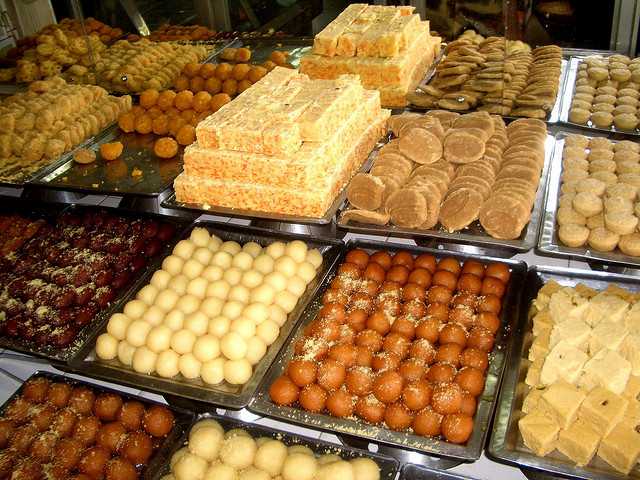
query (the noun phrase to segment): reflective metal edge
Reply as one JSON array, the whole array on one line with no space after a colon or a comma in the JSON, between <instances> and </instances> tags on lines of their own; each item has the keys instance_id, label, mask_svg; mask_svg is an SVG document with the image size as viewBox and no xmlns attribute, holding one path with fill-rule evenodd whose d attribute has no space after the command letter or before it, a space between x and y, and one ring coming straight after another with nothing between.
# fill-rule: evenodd
<instances>
[{"instance_id":1,"label":"reflective metal edge","mask_svg":"<svg viewBox=\"0 0 640 480\"><path fill-rule=\"evenodd\" d=\"M302 240L312 248L319 248L323 254L323 264L283 326L276 341L268 347L266 354L254 368L250 381L241 386L234 386L224 383L217 385L208 385L200 380L185 380L181 376L171 379L162 378L156 375L139 374L116 360L104 361L96 359L94 345L90 345L85 356L72 363L71 367L79 373L87 374L98 378L140 388L156 393L173 395L233 409L241 409L249 403L264 375L294 328L307 305L315 296L318 289L334 266L344 246L343 242L330 239L314 239L306 236L278 231L245 226L204 221L196 221L188 227L180 237L171 246L181 239L188 237L194 227L203 227L225 240L232 240L242 244L252 241L265 245L274 241L283 241ZM121 311L127 301L134 298L139 289L145 285L156 270L154 268L145 275L120 303L120 308L112 312ZM156 268L160 268L160 261Z\"/></svg>"},{"instance_id":2,"label":"reflective metal edge","mask_svg":"<svg viewBox=\"0 0 640 480\"><path fill-rule=\"evenodd\" d=\"M594 479L605 480L640 479L640 469L637 465L628 476L615 471L603 461L596 458L596 466L578 467L557 451L545 457L538 457L525 447L520 437L517 424L525 391L529 388L523 383L529 363L527 353L532 341L531 336L532 323L529 319L529 309L531 301L536 298L538 291L544 283L552 279L565 286L572 286L580 282L597 289L604 289L610 284L614 283L635 291L640 290L640 280L633 276L566 268L531 266L528 272L521 300L521 307L514 335L516 339L504 376L490 438L487 447L487 455L496 461L574 479Z\"/></svg>"},{"instance_id":3,"label":"reflective metal edge","mask_svg":"<svg viewBox=\"0 0 640 480\"><path fill-rule=\"evenodd\" d=\"M554 152L555 140L552 135L548 135L545 144L545 160L532 210L531 218L519 240L504 240L494 239L485 233L477 220L471 225L483 233L467 233L469 228L458 232L450 233L440 230L423 230L403 228L391 225L382 226L365 224L353 222L344 222L341 217L342 212L348 209L348 203L346 199L337 214L337 227L353 232L373 235L397 237L405 237L417 239L436 239L442 242L460 243L480 247L517 252L526 252L535 247L542 218L545 193L549 176L549 171Z\"/></svg>"},{"instance_id":4,"label":"reflective metal edge","mask_svg":"<svg viewBox=\"0 0 640 480\"><path fill-rule=\"evenodd\" d=\"M472 436L466 445L457 445L438 439L423 437L404 432L395 432L388 429L354 420L334 418L326 414L313 414L296 407L277 406L269 400L269 387L276 378L281 375L293 353L295 339L299 338L305 327L314 319L322 304L322 295L335 275L335 270L328 276L312 302L308 305L289 341L269 370L248 408L251 411L280 421L289 422L338 434L357 437L359 441L363 440L373 443L395 446L403 450L414 450L424 454L456 459L465 462L472 462L479 458L484 447L496 401L506 358L513 347L514 341L513 331L518 318L521 290L526 272L526 263L507 259L483 256L473 256L447 251L393 244L358 241L348 241L344 255L336 262L336 269L348 251L353 248L360 248L370 251L407 251L413 254L429 253L439 258L450 256L460 260L471 258L484 262L500 262L510 266L512 273L500 316L503 327L497 336L495 345L491 355L485 389L479 398ZM389 455L390 448L384 451Z\"/></svg>"},{"instance_id":5,"label":"reflective metal edge","mask_svg":"<svg viewBox=\"0 0 640 480\"><path fill-rule=\"evenodd\" d=\"M557 228L556 217L561 186L562 160L564 138L571 133L560 131L556 135L556 145L551 167L542 217L541 227L536 250L542 254L560 257L632 266L636 267L640 266L640 257L634 257L623 254L617 247L615 252L599 252L585 247L579 248L573 248L562 245L557 236Z\"/></svg>"},{"instance_id":6,"label":"reflective metal edge","mask_svg":"<svg viewBox=\"0 0 640 480\"><path fill-rule=\"evenodd\" d=\"M471 477L461 475L450 472L438 470L422 466L410 464L406 464L402 469L402 471L399 480L471 480Z\"/></svg>"}]
</instances>

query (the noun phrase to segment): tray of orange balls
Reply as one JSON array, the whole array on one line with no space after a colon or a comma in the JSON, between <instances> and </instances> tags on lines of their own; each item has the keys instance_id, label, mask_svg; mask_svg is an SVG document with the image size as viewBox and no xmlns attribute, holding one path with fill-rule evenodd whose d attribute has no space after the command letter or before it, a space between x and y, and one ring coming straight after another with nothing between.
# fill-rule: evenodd
<instances>
[{"instance_id":1,"label":"tray of orange balls","mask_svg":"<svg viewBox=\"0 0 640 480\"><path fill-rule=\"evenodd\" d=\"M521 285L526 273L524 262L398 245L351 241L316 297L305 310L296 330L266 375L248 409L259 414L332 432L349 439L355 437L383 446L386 451L415 450L442 458L471 462L480 457L495 404L505 362L513 343L513 328L517 319Z\"/></svg>"},{"instance_id":2,"label":"tray of orange balls","mask_svg":"<svg viewBox=\"0 0 640 480\"><path fill-rule=\"evenodd\" d=\"M48 372L35 372L0 408L0 479L43 479L56 480L79 479L133 480L156 478L167 457L193 421L192 413L91 383Z\"/></svg>"},{"instance_id":3,"label":"tray of orange balls","mask_svg":"<svg viewBox=\"0 0 640 480\"><path fill-rule=\"evenodd\" d=\"M85 148L75 150L66 155L57 168L32 183L55 189L77 191L90 194L94 193L151 197L157 196L171 187L174 179L182 171L184 147L195 141L195 127L199 122L231 100L229 96L223 93L212 95L207 92L194 93L187 90L180 92L170 90L159 92L150 88L139 96L139 103L118 118L118 123L106 129L94 137Z\"/></svg>"}]
</instances>

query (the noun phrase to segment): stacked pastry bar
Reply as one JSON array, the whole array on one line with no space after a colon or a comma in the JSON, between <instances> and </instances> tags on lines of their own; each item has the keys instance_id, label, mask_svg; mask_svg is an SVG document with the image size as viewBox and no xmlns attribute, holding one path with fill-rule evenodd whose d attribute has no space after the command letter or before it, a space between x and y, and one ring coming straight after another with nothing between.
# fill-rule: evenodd
<instances>
[{"instance_id":1,"label":"stacked pastry bar","mask_svg":"<svg viewBox=\"0 0 640 480\"><path fill-rule=\"evenodd\" d=\"M356 75L341 76L335 80L311 80L293 70L278 67L231 102L200 123L196 130L197 142L186 149L184 156L184 172L175 181L176 198L180 201L266 212L315 217L323 215L383 134L390 111L381 109L379 92L365 90Z\"/></svg>"},{"instance_id":2,"label":"stacked pastry bar","mask_svg":"<svg viewBox=\"0 0 640 480\"><path fill-rule=\"evenodd\" d=\"M312 53L301 59L300 71L313 78L324 79L334 79L343 74L359 74L366 89L375 89L380 92L382 104L386 106L406 106L406 93L414 90L439 51L441 38L430 36L428 21L420 21L419 15L412 13L414 7L372 6L361 4L351 4L340 15L315 37Z\"/></svg>"}]
</instances>

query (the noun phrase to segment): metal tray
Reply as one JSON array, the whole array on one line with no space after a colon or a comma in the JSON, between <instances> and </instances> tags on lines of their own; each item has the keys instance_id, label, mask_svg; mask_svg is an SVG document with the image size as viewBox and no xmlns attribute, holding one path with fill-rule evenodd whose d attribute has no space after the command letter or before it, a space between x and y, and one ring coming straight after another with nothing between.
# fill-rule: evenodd
<instances>
[{"instance_id":1,"label":"metal tray","mask_svg":"<svg viewBox=\"0 0 640 480\"><path fill-rule=\"evenodd\" d=\"M329 442L304 436L254 423L247 423L237 419L212 413L203 413L194 420L194 424L201 420L211 418L219 422L226 431L231 429L240 428L245 430L255 439L262 437L267 437L282 441L286 446L300 445L307 446L315 453L319 455L328 454L336 454L347 460L362 457L368 457L375 461L380 468L380 480L395 480L398 469L398 462L394 459L372 452L334 444ZM172 455L178 448L182 447L188 438L189 428L183 436L180 442L176 443L173 450L167 455L164 467L157 471L155 480L165 474L170 473L168 463Z\"/></svg>"},{"instance_id":2,"label":"metal tray","mask_svg":"<svg viewBox=\"0 0 640 480\"><path fill-rule=\"evenodd\" d=\"M300 61L301 57L310 52L313 45L313 37L288 37L280 38L270 37L268 38L237 38L216 52L211 59L212 63L218 63L229 62L219 58L219 55L224 48L234 48L245 47L251 49L251 57L248 63L258 65L263 63L268 60L271 53L275 50L288 52L287 62L294 68L299 68Z\"/></svg>"},{"instance_id":3,"label":"metal tray","mask_svg":"<svg viewBox=\"0 0 640 480\"><path fill-rule=\"evenodd\" d=\"M492 431L487 450L488 455L498 461L526 468L550 473L570 478L607 480L620 479L640 479L640 467L636 466L634 470L627 476L617 472L597 457L586 467L578 467L557 451L545 457L538 457L525 447L520 436L517 423L521 415L521 409L527 387L524 382L529 363L528 350L532 342L531 323L528 313L531 301L536 298L539 289L549 280L554 280L565 286L573 286L579 283L601 290L605 289L609 284L616 284L633 291L640 291L640 281L635 277L603 272L592 272L575 269L533 266L529 269L523 291L517 327L514 331L515 343L503 381Z\"/></svg>"},{"instance_id":4,"label":"metal tray","mask_svg":"<svg viewBox=\"0 0 640 480\"><path fill-rule=\"evenodd\" d=\"M75 360L84 358L91 347L95 339L104 329L108 320L112 314L122 310L125 300L140 288L140 283L149 273L154 271L162 258L167 254L168 247L167 246L154 258L150 259L146 266L134 275L127 286L119 291L109 307L98 312L91 321L80 330L72 344L62 349L50 346L39 346L27 341L0 336L0 348L6 349L48 359L54 363L70 363ZM176 229L174 236L175 242L188 222L178 218L149 213L125 213L115 208L78 205L73 204L64 209L59 208L48 215L43 213L40 217L52 220L56 218L58 214L77 211L82 212L88 210L107 211L121 216L135 218L152 218L165 223L172 223ZM39 213L44 210L35 210Z\"/></svg>"},{"instance_id":5,"label":"metal tray","mask_svg":"<svg viewBox=\"0 0 640 480\"><path fill-rule=\"evenodd\" d=\"M147 405L160 405L170 409L174 413L175 419L174 427L167 437L163 440L159 448L151 458L149 463L146 468L142 471L141 479L146 480L154 479L158 477L158 473L164 465L164 461L170 453L174 450L175 446L185 435L193 421L194 416L191 412L138 396L93 383L45 371L37 371L24 382L25 383L36 377L44 377L53 382L66 383L75 386L82 386L90 388L96 392L101 393L114 393L126 400L137 401ZM5 408L22 392L22 385L11 396L0 408L0 417L4 414Z\"/></svg>"},{"instance_id":6,"label":"metal tray","mask_svg":"<svg viewBox=\"0 0 640 480\"><path fill-rule=\"evenodd\" d=\"M450 256L461 260L472 258L481 261L495 261L507 264L512 270L511 280L504 298L501 320L503 326L497 335L495 345L491 356L484 393L478 399L478 409L475 416L473 433L466 445L456 445L442 440L398 432L350 419L338 419L325 414L313 414L297 408L274 405L269 398L269 387L274 380L282 374L293 354L295 342L308 324L314 320L322 304L322 295L329 285L339 264L326 279L313 301L304 312L296 330L288 344L268 371L257 393L248 408L252 411L281 421L295 423L310 427L348 436L354 436L375 443L391 445L404 450L409 449L435 456L456 459L463 462L472 462L479 458L484 446L496 400L506 357L511 350L514 340L512 332L516 322L520 299L520 289L526 273L526 264L517 261L483 256L471 256L447 251L370 242L350 241L339 261L343 260L349 250L353 248L359 248L369 251L381 250L394 252L404 250L414 254L429 253L439 258Z\"/></svg>"},{"instance_id":7,"label":"metal tray","mask_svg":"<svg viewBox=\"0 0 640 480\"><path fill-rule=\"evenodd\" d=\"M60 190L82 192L87 194L128 195L152 197L160 194L171 186L176 176L182 171L184 147L180 146L177 155L170 159L160 159L153 152L153 143L159 137L153 134L123 133L116 125L112 125L91 139L85 147L96 152L97 161L85 165L79 164L73 160L73 151L64 155L60 162L33 181L32 185ZM101 144L118 141L124 144L123 154L117 159L112 161L103 161L98 150ZM134 171L141 175L133 176Z\"/></svg>"},{"instance_id":8,"label":"metal tray","mask_svg":"<svg viewBox=\"0 0 640 480\"><path fill-rule=\"evenodd\" d=\"M569 133L561 131L557 133L555 151L550 171L539 236L536 251L541 254L602 263L610 263L640 267L640 257L634 257L624 254L617 248L612 252L599 252L588 247L574 248L563 245L558 238L556 216L561 186L562 158L564 143L564 139Z\"/></svg>"},{"instance_id":9,"label":"metal tray","mask_svg":"<svg viewBox=\"0 0 640 480\"><path fill-rule=\"evenodd\" d=\"M232 240L242 244L251 241L264 245L276 241L289 241L297 239L304 241L313 248L319 248L323 254L323 263L314 279L309 285L295 308L289 315L287 321L281 328L278 338L268 349L266 354L254 368L251 379L243 386L236 386L225 383L218 385L209 385L199 380L187 380L179 376L172 379L167 379L154 375L139 374L115 360L105 361L97 359L93 350L80 357L72 364L72 368L80 373L86 374L102 379L136 387L161 394L167 394L234 409L241 409L248 404L268 368L298 321L302 312L334 265L343 247L343 243L336 240L316 240L300 235L264 229L202 221L197 221L183 233L182 239L189 235L193 227L204 227L224 240ZM114 312L121 311L124 304L135 296L138 290L144 286L156 269L149 271L137 285L135 289L131 289Z\"/></svg>"},{"instance_id":10,"label":"metal tray","mask_svg":"<svg viewBox=\"0 0 640 480\"><path fill-rule=\"evenodd\" d=\"M399 480L471 480L470 477L459 475L454 473L411 464L406 464L402 470Z\"/></svg>"},{"instance_id":11,"label":"metal tray","mask_svg":"<svg viewBox=\"0 0 640 480\"><path fill-rule=\"evenodd\" d=\"M450 233L442 229L425 230L405 228L389 225L384 226L343 221L340 214L349 207L346 199L338 214L337 227L353 232L372 235L400 237L419 239L434 239L439 242L446 243L459 243L492 250L507 250L514 253L519 252L526 252L535 247L542 215L544 196L548 177L548 173L553 155L555 140L553 136L548 135L545 144L545 160L541 175L540 181L533 206L530 220L519 238L515 240L505 240L495 239L486 233L478 221L473 222L470 226L459 232Z\"/></svg>"},{"instance_id":12,"label":"metal tray","mask_svg":"<svg viewBox=\"0 0 640 480\"><path fill-rule=\"evenodd\" d=\"M573 123L569 119L569 113L571 106L575 89L575 85L578 68L581 61L590 55L583 56L574 56L569 58L569 66L566 80L563 92L559 120L562 123L584 129L609 133L614 133L628 135L640 136L640 129L628 130L617 130L614 125L608 128L601 128L594 125L590 121L586 124ZM605 57L618 52L607 53L609 52L598 52L599 55Z\"/></svg>"}]
</instances>

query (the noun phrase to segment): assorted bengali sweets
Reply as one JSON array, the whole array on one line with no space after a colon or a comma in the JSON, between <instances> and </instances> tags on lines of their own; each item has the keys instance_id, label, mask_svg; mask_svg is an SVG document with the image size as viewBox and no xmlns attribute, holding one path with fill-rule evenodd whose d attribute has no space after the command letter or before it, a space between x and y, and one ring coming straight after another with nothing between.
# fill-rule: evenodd
<instances>
[{"instance_id":1,"label":"assorted bengali sweets","mask_svg":"<svg viewBox=\"0 0 640 480\"><path fill-rule=\"evenodd\" d=\"M124 308L110 318L105 333L98 338L96 345L97 358L104 360L116 360L141 374L156 375L162 378L181 378L185 380L200 380L209 385L217 385L224 381L234 385L242 385L250 379L255 365L266 355L268 349L279 337L281 329L316 275L316 271L322 265L322 254L298 239L287 243L277 241L264 246L251 241L241 245L234 241L224 241L201 227L195 227L188 238L177 243L171 255L163 260L162 267Z\"/></svg>"},{"instance_id":2,"label":"assorted bengali sweets","mask_svg":"<svg viewBox=\"0 0 640 480\"><path fill-rule=\"evenodd\" d=\"M349 251L322 297L322 305L316 317L294 341L294 354L282 375L270 385L270 399L277 405L298 407L313 413L324 413L341 418L353 418L401 432L413 431L417 435L442 438L453 443L465 443L472 433L478 398L484 390L487 370L496 335L501 327L500 312L511 274L508 264L486 263L470 258L462 262L452 257L437 258L429 254L414 255L405 251L372 253L359 249Z\"/></svg>"}]
</instances>

